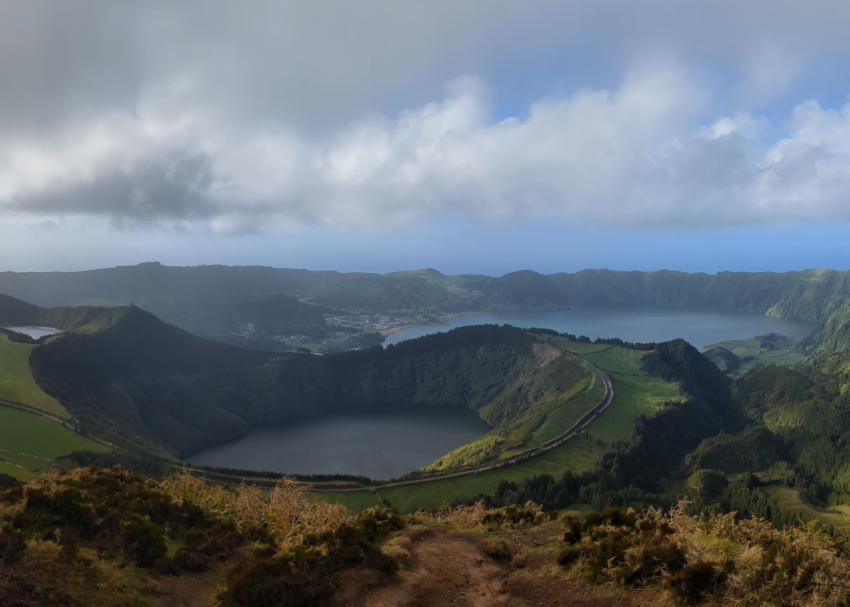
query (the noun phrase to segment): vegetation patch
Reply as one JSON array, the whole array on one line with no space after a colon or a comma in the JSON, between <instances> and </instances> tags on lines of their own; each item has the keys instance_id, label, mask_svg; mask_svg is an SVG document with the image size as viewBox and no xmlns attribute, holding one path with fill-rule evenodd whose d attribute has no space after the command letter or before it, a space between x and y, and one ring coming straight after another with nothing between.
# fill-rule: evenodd
<instances>
[{"instance_id":1,"label":"vegetation patch","mask_svg":"<svg viewBox=\"0 0 850 607\"><path fill-rule=\"evenodd\" d=\"M587 429L589 436L608 442L629 439L635 418L642 415L653 416L665 402L681 400L678 383L668 382L644 372L642 365L646 352L615 346L601 352L582 355L582 358L593 364L607 375L612 383L614 391L614 398L609 406Z\"/></svg>"},{"instance_id":2,"label":"vegetation patch","mask_svg":"<svg viewBox=\"0 0 850 607\"><path fill-rule=\"evenodd\" d=\"M22 479L28 474L44 473L50 469L54 458L69 454L75 451L108 452L110 448L82 436L45 417L11 408L0 407L0 465L0 471Z\"/></svg>"},{"instance_id":3,"label":"vegetation patch","mask_svg":"<svg viewBox=\"0 0 850 607\"><path fill-rule=\"evenodd\" d=\"M843 545L817 532L815 528L778 530L767 523L754 520L738 523L732 515L697 518L684 515L686 504L680 504L668 513L651 508L639 517L631 511L612 509L590 515L583 520L567 519L563 546L557 559L562 566L574 568L592 583L612 582L629 587L662 586L682 602L693 603L709 600L725 604L748 605L817 605L842 604L848 600L848 588L843 581L850 571L850 566Z\"/></svg>"},{"instance_id":4,"label":"vegetation patch","mask_svg":"<svg viewBox=\"0 0 850 607\"><path fill-rule=\"evenodd\" d=\"M707 346L705 355L723 371L733 377L738 377L748 372L757 365L774 365L793 368L801 364L805 359L805 354L800 351L801 340L791 338L774 333L770 333L749 339L724 341Z\"/></svg>"},{"instance_id":5,"label":"vegetation patch","mask_svg":"<svg viewBox=\"0 0 850 607\"><path fill-rule=\"evenodd\" d=\"M26 405L65 419L71 417L64 407L54 398L48 395L37 385L29 365L30 354L35 345L11 342L7 335L0 334L0 399Z\"/></svg>"}]
</instances>

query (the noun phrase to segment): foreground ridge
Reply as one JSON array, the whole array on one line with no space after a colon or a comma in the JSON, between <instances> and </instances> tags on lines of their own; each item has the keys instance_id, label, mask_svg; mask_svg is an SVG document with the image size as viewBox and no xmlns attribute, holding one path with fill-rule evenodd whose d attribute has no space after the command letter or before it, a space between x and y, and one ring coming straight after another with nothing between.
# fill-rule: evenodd
<instances>
[{"instance_id":1,"label":"foreground ridge","mask_svg":"<svg viewBox=\"0 0 850 607\"><path fill-rule=\"evenodd\" d=\"M309 606L318 607L418 607L538 605L606 607L640 605L713 604L811 606L844 605L850 598L850 557L845 540L829 538L815 524L779 529L760 519L737 520L735 515L688 516L686 501L666 512L652 507L640 513L616 508L579 515L573 510L545 512L535 505L488 509L481 504L401 515L392 510L373 508L357 515L341 507L306 499L303 488L284 478L266 495L251 485L225 489L184 474L158 481L120 469L76 469L22 485L5 480L0 493L0 603L6 607L109 604L138 607L175 605L233 607Z\"/></svg>"}]
</instances>

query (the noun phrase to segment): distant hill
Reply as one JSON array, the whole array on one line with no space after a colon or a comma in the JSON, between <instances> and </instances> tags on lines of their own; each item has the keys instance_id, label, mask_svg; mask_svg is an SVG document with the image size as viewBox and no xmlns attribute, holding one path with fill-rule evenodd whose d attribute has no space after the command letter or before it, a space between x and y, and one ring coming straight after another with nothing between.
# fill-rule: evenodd
<instances>
[{"instance_id":1,"label":"distant hill","mask_svg":"<svg viewBox=\"0 0 850 607\"><path fill-rule=\"evenodd\" d=\"M11 326L47 326L65 331L88 332L93 332L110 326L126 313L127 307L115 308L104 308L88 306L70 307L41 308L37 306L7 295L0 294L0 327Z\"/></svg>"},{"instance_id":2,"label":"distant hill","mask_svg":"<svg viewBox=\"0 0 850 607\"><path fill-rule=\"evenodd\" d=\"M294 297L279 294L255 299L195 300L165 303L150 303L147 309L166 322L198 335L214 336L238 333L249 326L256 332L265 335L297 334L320 338L326 334L328 328L324 316L335 311L331 308L303 303Z\"/></svg>"},{"instance_id":3,"label":"distant hill","mask_svg":"<svg viewBox=\"0 0 850 607\"><path fill-rule=\"evenodd\" d=\"M287 295L301 300L347 310L376 313L391 310L438 313L442 312L564 309L583 306L700 308L763 313L783 318L823 322L850 299L850 272L815 270L781 273L745 273L691 274L670 271L632 272L597 270L545 275L530 271L515 272L498 278L476 275L446 276L433 269L386 274L346 273L249 266L239 267L218 266L170 267L155 263L70 273L0 273L0 292L44 306L70 305L82 301L134 302L144 309L161 312L176 303L262 300L277 295Z\"/></svg>"}]
</instances>

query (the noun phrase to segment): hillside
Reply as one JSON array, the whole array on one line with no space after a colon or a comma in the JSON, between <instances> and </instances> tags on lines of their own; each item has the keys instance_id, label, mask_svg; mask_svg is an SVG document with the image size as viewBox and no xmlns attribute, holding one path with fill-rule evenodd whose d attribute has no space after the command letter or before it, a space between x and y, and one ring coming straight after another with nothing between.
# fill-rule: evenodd
<instances>
[{"instance_id":1,"label":"hillside","mask_svg":"<svg viewBox=\"0 0 850 607\"><path fill-rule=\"evenodd\" d=\"M170 267L151 263L74 273L0 273L0 292L44 306L68 305L87 300L111 301L121 304L133 303L152 311L180 302L212 302L231 299L260 300L277 295L287 295L331 307L374 313L401 310L425 313L557 309L586 306L631 307L665 307L741 311L767 314L783 318L823 322L850 299L850 272L815 270L781 273L746 273L690 274L669 271L633 272L598 270L543 275L530 271L515 272L501 277L473 276L446 276L434 270L399 272L385 275L356 273L320 272L262 267L230 267L222 266Z\"/></svg>"},{"instance_id":2,"label":"hillside","mask_svg":"<svg viewBox=\"0 0 850 607\"><path fill-rule=\"evenodd\" d=\"M64 331L85 332L94 332L109 327L125 314L126 308L107 308L88 306L44 308L28 303L7 295L0 294L0 327L9 326L26 326L31 325L53 327Z\"/></svg>"},{"instance_id":3,"label":"hillside","mask_svg":"<svg viewBox=\"0 0 850 607\"><path fill-rule=\"evenodd\" d=\"M548 515L533 506L488 509L478 505L433 513L421 512L404 517L389 509L370 509L358 515L339 507L304 500L303 488L285 479L265 495L247 485L228 491L184 475L157 481L116 468L107 470L81 469L22 485L0 478L0 603L7 607L86 607L90 605L219 607L494 607L551 605L557 607L627 607L686 604L786 605L797 607L846 604L850 597L846 583L850 563L844 545L810 529L778 531L758 520L738 522L731 516L690 517L681 504L667 512L651 509L641 515L620 508Z\"/></svg>"},{"instance_id":4,"label":"hillside","mask_svg":"<svg viewBox=\"0 0 850 607\"><path fill-rule=\"evenodd\" d=\"M548 372L535 361L534 337L519 329L492 326L468 327L387 347L320 357L303 354L277 354L236 348L202 339L166 324L139 308L129 307L114 325L93 334L69 333L33 350L29 360L36 380L45 391L60 400L90 431L119 440L133 435L161 444L182 455L243 436L253 426L282 422L339 408L354 407L442 406L471 408L500 433L499 448L492 447L475 457L494 457L504 448L522 443L551 409L560 405L563 399L544 398L556 385L567 396L580 390L588 375L578 361L564 359ZM510 386L522 378L525 389L518 391Z\"/></svg>"},{"instance_id":5,"label":"hillside","mask_svg":"<svg viewBox=\"0 0 850 607\"><path fill-rule=\"evenodd\" d=\"M798 349L807 354L813 359L820 359L841 352L850 351L850 304L845 304L833 312L820 327L798 345Z\"/></svg>"}]
</instances>

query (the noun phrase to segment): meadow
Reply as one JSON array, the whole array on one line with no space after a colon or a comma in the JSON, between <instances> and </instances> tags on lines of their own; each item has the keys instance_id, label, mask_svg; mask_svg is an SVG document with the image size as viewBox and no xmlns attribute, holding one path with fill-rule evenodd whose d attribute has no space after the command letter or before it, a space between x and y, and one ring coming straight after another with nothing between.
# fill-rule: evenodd
<instances>
[{"instance_id":1,"label":"meadow","mask_svg":"<svg viewBox=\"0 0 850 607\"><path fill-rule=\"evenodd\" d=\"M850 535L850 507L844 505L826 509L816 508L804 500L799 493L799 489L778 485L769 485L761 488L764 493L773 498L779 503L783 510L801 512L811 520L817 520L833 525L846 534Z\"/></svg>"},{"instance_id":2,"label":"meadow","mask_svg":"<svg viewBox=\"0 0 850 607\"><path fill-rule=\"evenodd\" d=\"M11 342L6 335L0 334L0 399L26 405L64 419L69 419L70 415L64 407L55 399L44 393L34 380L29 364L29 357L32 349L36 346Z\"/></svg>"},{"instance_id":3,"label":"meadow","mask_svg":"<svg viewBox=\"0 0 850 607\"><path fill-rule=\"evenodd\" d=\"M743 375L757 365L774 365L794 368L805 360L804 355L792 349L800 341L788 338L789 347L770 350L761 347L763 340L751 338L751 339L725 341L707 346L707 350L719 347L725 348L740 358L742 362L736 373L737 376ZM718 361L712 360L716 365Z\"/></svg>"},{"instance_id":4,"label":"meadow","mask_svg":"<svg viewBox=\"0 0 850 607\"><path fill-rule=\"evenodd\" d=\"M566 470L581 471L590 469L603 449L594 442L587 439L577 438L558 448L554 449L535 458L505 468L483 472L476 474L395 488L380 489L376 492L384 502L406 513L422 508L437 508L461 498L468 499L480 494L492 494L501 480L517 482L542 474L550 474L558 479ZM351 494L340 494L338 503L349 505L348 498Z\"/></svg>"},{"instance_id":5,"label":"meadow","mask_svg":"<svg viewBox=\"0 0 850 607\"><path fill-rule=\"evenodd\" d=\"M641 359L647 352L627 349L617 346L594 353L585 354L581 357L596 366L608 376L612 383L614 391L614 397L609 407L588 426L587 431L590 436L608 442L628 439L631 434L634 418L640 415L653 416L664 402L681 400L678 384L665 382L659 378L648 375L641 370Z\"/></svg>"},{"instance_id":6,"label":"meadow","mask_svg":"<svg viewBox=\"0 0 850 607\"><path fill-rule=\"evenodd\" d=\"M110 448L81 436L53 421L39 415L5 407L0 407L0 472L22 479L28 474L46 472L54 458L76 451L107 452Z\"/></svg>"}]
</instances>

